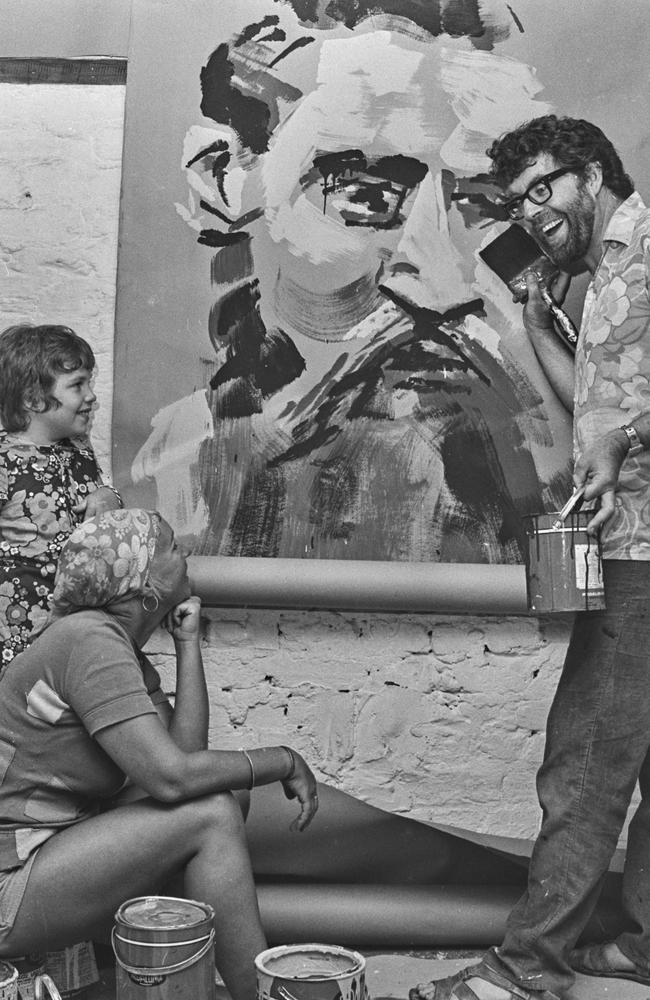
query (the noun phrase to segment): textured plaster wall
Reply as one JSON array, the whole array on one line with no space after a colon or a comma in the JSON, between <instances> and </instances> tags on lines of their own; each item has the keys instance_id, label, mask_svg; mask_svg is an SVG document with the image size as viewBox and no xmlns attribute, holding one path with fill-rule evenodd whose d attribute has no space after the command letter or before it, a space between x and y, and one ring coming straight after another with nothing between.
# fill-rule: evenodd
<instances>
[{"instance_id":1,"label":"textured plaster wall","mask_svg":"<svg viewBox=\"0 0 650 1000\"><path fill-rule=\"evenodd\" d=\"M533 619L309 612L205 609L204 654L212 702L212 739L222 747L290 742L303 751L325 780L380 806L418 818L513 836L533 835L538 819L533 777L542 755L544 721L569 635L567 621L539 622ZM115 281L124 88L0 84L0 274L2 293L2 327L21 321L68 323L89 340L97 352L99 405L93 436L103 467L110 472L110 423ZM149 647L172 690L169 638L161 632Z\"/></svg>"},{"instance_id":2,"label":"textured plaster wall","mask_svg":"<svg viewBox=\"0 0 650 1000\"><path fill-rule=\"evenodd\" d=\"M96 384L99 406L93 437L102 469L109 471L115 286L118 217L124 108L124 87L19 85L2 83L0 87L0 277L2 328L20 322L69 324L94 347L98 364Z\"/></svg>"},{"instance_id":3,"label":"textured plaster wall","mask_svg":"<svg viewBox=\"0 0 650 1000\"><path fill-rule=\"evenodd\" d=\"M566 644L566 621L541 626L533 619L377 614L363 616L321 612L205 610L204 655L212 704L211 731L214 742L229 747L289 742L301 749L326 781L386 809L416 818L464 827L478 831L523 837L534 835L538 819L533 777L542 756L545 718ZM156 663L163 666L171 644L162 633L149 646Z\"/></svg>"}]
</instances>

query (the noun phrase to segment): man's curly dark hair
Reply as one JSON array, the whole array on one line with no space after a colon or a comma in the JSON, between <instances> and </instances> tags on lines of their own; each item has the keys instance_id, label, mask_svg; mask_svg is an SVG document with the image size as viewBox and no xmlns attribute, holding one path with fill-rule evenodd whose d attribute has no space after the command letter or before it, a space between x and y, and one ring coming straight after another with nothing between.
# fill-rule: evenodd
<instances>
[{"instance_id":1,"label":"man's curly dark hair","mask_svg":"<svg viewBox=\"0 0 650 1000\"><path fill-rule=\"evenodd\" d=\"M541 154L548 153L554 158L558 165L582 170L588 163L597 162L601 164L604 184L617 196L624 200L630 196L634 189L633 181L625 172L619 156L613 145L600 128L585 120L557 116L551 114L531 120L496 139L486 151L491 160L490 175L501 188L505 188Z\"/></svg>"}]
</instances>

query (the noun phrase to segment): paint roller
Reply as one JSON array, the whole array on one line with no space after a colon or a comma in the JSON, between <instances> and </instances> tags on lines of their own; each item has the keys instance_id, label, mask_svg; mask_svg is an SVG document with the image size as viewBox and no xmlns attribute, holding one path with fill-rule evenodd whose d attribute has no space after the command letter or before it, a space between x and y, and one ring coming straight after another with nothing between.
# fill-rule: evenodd
<instances>
[{"instance_id":1,"label":"paint roller","mask_svg":"<svg viewBox=\"0 0 650 1000\"><path fill-rule=\"evenodd\" d=\"M534 272L538 278L542 297L553 317L558 332L565 344L575 353L578 336L577 330L567 313L556 303L547 287L558 273L558 268L543 252L531 236L520 225L512 225L481 251L479 255L485 262L504 282L514 294L520 297L526 294L526 273Z\"/></svg>"}]
</instances>

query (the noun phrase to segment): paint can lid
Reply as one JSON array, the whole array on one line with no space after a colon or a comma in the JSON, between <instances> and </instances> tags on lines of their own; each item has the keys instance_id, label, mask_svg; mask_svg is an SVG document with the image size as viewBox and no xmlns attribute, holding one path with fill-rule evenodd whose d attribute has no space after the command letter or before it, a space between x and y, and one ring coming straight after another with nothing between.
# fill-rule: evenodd
<instances>
[{"instance_id":1,"label":"paint can lid","mask_svg":"<svg viewBox=\"0 0 650 1000\"><path fill-rule=\"evenodd\" d=\"M341 946L315 943L296 945L283 945L268 949L257 955L255 959L255 964L258 971L281 979L285 978L292 981L326 981L357 974L365 970L365 959L359 952L349 950Z\"/></svg>"},{"instance_id":2,"label":"paint can lid","mask_svg":"<svg viewBox=\"0 0 650 1000\"><path fill-rule=\"evenodd\" d=\"M115 916L124 923L134 927L147 928L168 928L191 927L204 923L207 917L212 918L213 912L210 906L201 902L174 897L150 896L132 899L124 903Z\"/></svg>"}]
</instances>

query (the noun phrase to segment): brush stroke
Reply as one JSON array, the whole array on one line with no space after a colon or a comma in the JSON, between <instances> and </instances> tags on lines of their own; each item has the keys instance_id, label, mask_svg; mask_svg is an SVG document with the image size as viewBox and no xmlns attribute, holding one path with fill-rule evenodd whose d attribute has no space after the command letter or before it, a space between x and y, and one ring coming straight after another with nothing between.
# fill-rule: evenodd
<instances>
[{"instance_id":1,"label":"brush stroke","mask_svg":"<svg viewBox=\"0 0 650 1000\"><path fill-rule=\"evenodd\" d=\"M244 241L224 249L223 251L214 255L211 262L210 275L211 286L235 286L243 279L249 277L253 274L254 266L250 237Z\"/></svg>"}]
</instances>

